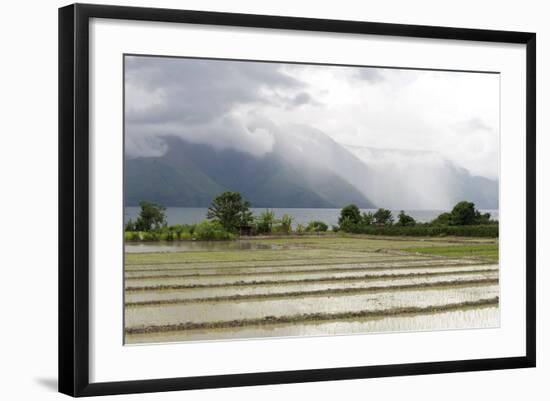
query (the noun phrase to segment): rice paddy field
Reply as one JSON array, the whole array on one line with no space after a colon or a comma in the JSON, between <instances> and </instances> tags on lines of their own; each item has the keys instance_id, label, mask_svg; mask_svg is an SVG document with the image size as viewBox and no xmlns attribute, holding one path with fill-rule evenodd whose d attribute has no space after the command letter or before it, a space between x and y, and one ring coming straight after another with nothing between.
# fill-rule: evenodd
<instances>
[{"instance_id":1,"label":"rice paddy field","mask_svg":"<svg viewBox=\"0 0 550 401\"><path fill-rule=\"evenodd\" d=\"M454 238L386 238L355 235L344 236L325 236L281 237L222 242L126 244L125 263L125 340L126 344L234 339L241 338L335 335L359 333L433 330L498 327L499 323L499 284L498 239Z\"/></svg>"}]
</instances>

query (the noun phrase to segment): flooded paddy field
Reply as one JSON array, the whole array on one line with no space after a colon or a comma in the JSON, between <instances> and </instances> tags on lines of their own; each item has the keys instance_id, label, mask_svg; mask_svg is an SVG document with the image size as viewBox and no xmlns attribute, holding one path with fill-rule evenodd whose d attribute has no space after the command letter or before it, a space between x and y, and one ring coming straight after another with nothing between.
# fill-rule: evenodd
<instances>
[{"instance_id":1,"label":"flooded paddy field","mask_svg":"<svg viewBox=\"0 0 550 401\"><path fill-rule=\"evenodd\" d=\"M125 258L125 343L215 340L241 338L323 335L399 331L497 327L499 323L499 291L498 240L476 239L439 238L435 239L371 238L364 236L314 236L306 237L270 238L225 242L216 244L196 242L187 246L157 243L137 251L129 245Z\"/></svg>"},{"instance_id":2,"label":"flooded paddy field","mask_svg":"<svg viewBox=\"0 0 550 401\"><path fill-rule=\"evenodd\" d=\"M162 332L153 332L141 334L126 334L127 343L153 343L191 341L205 341L225 339L247 339L267 337L291 337L337 335L369 333L438 330L449 330L476 327L499 327L499 314L498 307L491 306L487 307L480 307L467 309L467 308L440 313L430 313L384 317L360 318L342 319L338 321L314 322L305 322L298 324L274 324L221 329L199 329L184 331Z\"/></svg>"}]
</instances>

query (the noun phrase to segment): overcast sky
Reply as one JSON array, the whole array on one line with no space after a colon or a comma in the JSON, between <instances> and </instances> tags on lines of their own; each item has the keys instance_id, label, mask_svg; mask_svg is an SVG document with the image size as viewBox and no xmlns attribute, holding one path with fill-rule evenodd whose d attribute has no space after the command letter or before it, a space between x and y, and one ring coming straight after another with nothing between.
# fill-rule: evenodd
<instances>
[{"instance_id":1,"label":"overcast sky","mask_svg":"<svg viewBox=\"0 0 550 401\"><path fill-rule=\"evenodd\" d=\"M159 156L166 150L162 135L177 135L193 142L207 143L219 148L232 147L260 156L271 150L274 138L267 128L258 128L254 121L267 120L276 125L301 124L314 127L341 144L367 147L435 151L475 174L494 178L498 177L499 119L499 75L493 74L353 67L322 66L289 64L127 56L125 63L126 150L128 156Z\"/></svg>"}]
</instances>

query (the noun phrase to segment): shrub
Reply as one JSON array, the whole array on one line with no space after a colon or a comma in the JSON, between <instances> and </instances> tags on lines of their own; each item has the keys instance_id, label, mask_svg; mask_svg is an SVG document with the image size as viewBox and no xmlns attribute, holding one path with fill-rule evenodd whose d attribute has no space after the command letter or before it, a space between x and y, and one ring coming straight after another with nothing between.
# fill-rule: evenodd
<instances>
[{"instance_id":1,"label":"shrub","mask_svg":"<svg viewBox=\"0 0 550 401\"><path fill-rule=\"evenodd\" d=\"M349 232L373 235L401 236L454 236L479 237L498 238L499 234L499 228L498 224L482 225L454 226L437 226L426 224L421 225L405 226L355 226L356 231L347 231Z\"/></svg>"},{"instance_id":2,"label":"shrub","mask_svg":"<svg viewBox=\"0 0 550 401\"><path fill-rule=\"evenodd\" d=\"M182 232L178 234L177 239L182 240L189 240L193 238L193 234L189 232Z\"/></svg>"},{"instance_id":3,"label":"shrub","mask_svg":"<svg viewBox=\"0 0 550 401\"><path fill-rule=\"evenodd\" d=\"M160 233L151 231L147 231L143 232L140 232L140 239L143 241L159 241L160 239Z\"/></svg>"},{"instance_id":4,"label":"shrub","mask_svg":"<svg viewBox=\"0 0 550 401\"><path fill-rule=\"evenodd\" d=\"M224 229L221 223L217 221L204 221L195 226L193 237L200 240L228 240L236 238L233 234Z\"/></svg>"},{"instance_id":5,"label":"shrub","mask_svg":"<svg viewBox=\"0 0 550 401\"><path fill-rule=\"evenodd\" d=\"M321 221L311 221L306 228L306 231L311 232L326 232L328 229L328 225Z\"/></svg>"},{"instance_id":6,"label":"shrub","mask_svg":"<svg viewBox=\"0 0 550 401\"><path fill-rule=\"evenodd\" d=\"M125 231L124 235L125 241L140 241L140 233L136 231Z\"/></svg>"},{"instance_id":7,"label":"shrub","mask_svg":"<svg viewBox=\"0 0 550 401\"><path fill-rule=\"evenodd\" d=\"M290 234L292 230L292 223L293 219L290 215L284 214L281 219L280 222L281 231L286 234Z\"/></svg>"},{"instance_id":8,"label":"shrub","mask_svg":"<svg viewBox=\"0 0 550 401\"><path fill-rule=\"evenodd\" d=\"M195 225L181 225L177 224L179 225L173 225L166 228L162 231L169 232L171 232L173 236L173 239L187 239L191 238L195 228Z\"/></svg>"},{"instance_id":9,"label":"shrub","mask_svg":"<svg viewBox=\"0 0 550 401\"><path fill-rule=\"evenodd\" d=\"M161 232L160 231L159 236L160 240L168 241L172 241L177 238L177 234L174 231L166 230Z\"/></svg>"}]
</instances>

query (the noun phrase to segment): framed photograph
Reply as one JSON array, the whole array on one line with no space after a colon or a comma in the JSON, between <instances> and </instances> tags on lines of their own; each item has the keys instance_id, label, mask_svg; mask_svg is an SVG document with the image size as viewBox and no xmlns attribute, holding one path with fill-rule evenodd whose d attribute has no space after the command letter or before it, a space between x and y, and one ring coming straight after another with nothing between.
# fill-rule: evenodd
<instances>
[{"instance_id":1,"label":"framed photograph","mask_svg":"<svg viewBox=\"0 0 550 401\"><path fill-rule=\"evenodd\" d=\"M59 9L59 391L74 396L84 396L534 367L535 363L535 33L256 15L78 4Z\"/></svg>"}]
</instances>

